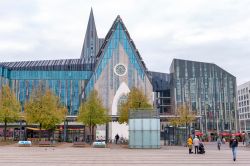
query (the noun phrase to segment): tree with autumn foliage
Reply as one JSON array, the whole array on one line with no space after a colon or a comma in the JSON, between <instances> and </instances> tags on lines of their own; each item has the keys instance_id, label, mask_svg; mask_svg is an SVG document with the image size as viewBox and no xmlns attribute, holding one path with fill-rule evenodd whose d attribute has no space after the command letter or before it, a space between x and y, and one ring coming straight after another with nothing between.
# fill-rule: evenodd
<instances>
[{"instance_id":1,"label":"tree with autumn foliage","mask_svg":"<svg viewBox=\"0 0 250 166\"><path fill-rule=\"evenodd\" d=\"M0 93L0 122L4 123L4 140L6 140L7 123L15 122L15 121L19 120L20 116L21 108L21 106L19 102L16 98L15 94L10 88L8 85L4 85L1 90Z\"/></svg>"},{"instance_id":2,"label":"tree with autumn foliage","mask_svg":"<svg viewBox=\"0 0 250 166\"><path fill-rule=\"evenodd\" d=\"M91 139L90 137L90 142L92 142L94 138L94 131L96 126L99 125L105 124L110 121L110 119L108 115L108 111L105 108L102 103L102 100L99 98L98 93L96 90L93 90L89 95L87 98L87 100L85 102L81 103L79 110L79 114L77 118L77 121L82 123L89 128Z\"/></svg>"},{"instance_id":3,"label":"tree with autumn foliage","mask_svg":"<svg viewBox=\"0 0 250 166\"><path fill-rule=\"evenodd\" d=\"M67 110L60 102L59 98L52 92L48 89L46 89L44 93L44 90L43 92L41 87L39 87L39 88L35 90L30 99L26 104L25 102L25 119L27 123L38 124L39 124L39 131L40 129L39 136L39 140L41 140L41 132L42 128L50 131L54 131L57 125L63 122L64 121L66 116Z\"/></svg>"},{"instance_id":4,"label":"tree with autumn foliage","mask_svg":"<svg viewBox=\"0 0 250 166\"><path fill-rule=\"evenodd\" d=\"M177 108L177 112L176 113L177 117L176 120L173 121L178 125L184 125L186 129L186 137L187 139L187 134L188 136L187 131L188 131L187 129L190 124L195 121L196 117L196 114L191 110L190 110L188 106L184 104L184 105L181 106Z\"/></svg>"},{"instance_id":5,"label":"tree with autumn foliage","mask_svg":"<svg viewBox=\"0 0 250 166\"><path fill-rule=\"evenodd\" d=\"M148 102L148 100L147 96L143 94L140 90L136 88L132 88L130 92L129 92L127 96L127 100L123 103L121 103L121 105L118 109L118 113L120 116L118 120L120 124L125 123L127 123L128 125L129 112L137 109L143 109L148 110L152 109L152 105Z\"/></svg>"},{"instance_id":6,"label":"tree with autumn foliage","mask_svg":"<svg viewBox=\"0 0 250 166\"><path fill-rule=\"evenodd\" d=\"M178 140L178 137L176 135L176 128L181 124L180 119L180 117L176 116L172 118L169 120L170 125L173 126L173 140L176 140L176 137Z\"/></svg>"}]
</instances>

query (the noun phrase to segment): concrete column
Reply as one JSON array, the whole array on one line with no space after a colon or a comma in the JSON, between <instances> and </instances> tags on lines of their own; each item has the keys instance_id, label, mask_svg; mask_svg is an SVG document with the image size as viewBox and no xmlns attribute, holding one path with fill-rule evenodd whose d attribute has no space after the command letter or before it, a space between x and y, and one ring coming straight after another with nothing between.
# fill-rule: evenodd
<instances>
[{"instance_id":1,"label":"concrete column","mask_svg":"<svg viewBox=\"0 0 250 166\"><path fill-rule=\"evenodd\" d=\"M109 143L109 122L107 122L106 125L106 129L105 140L106 144Z\"/></svg>"},{"instance_id":2,"label":"concrete column","mask_svg":"<svg viewBox=\"0 0 250 166\"><path fill-rule=\"evenodd\" d=\"M22 141L23 140L21 132L22 133L21 131L23 126L22 120L20 121L19 134L19 140Z\"/></svg>"},{"instance_id":3,"label":"concrete column","mask_svg":"<svg viewBox=\"0 0 250 166\"><path fill-rule=\"evenodd\" d=\"M68 121L66 119L64 122L64 142L67 142L67 135Z\"/></svg>"},{"instance_id":4,"label":"concrete column","mask_svg":"<svg viewBox=\"0 0 250 166\"><path fill-rule=\"evenodd\" d=\"M244 123L245 131L244 129L245 133L247 129L246 124L246 119L245 118Z\"/></svg>"}]
</instances>

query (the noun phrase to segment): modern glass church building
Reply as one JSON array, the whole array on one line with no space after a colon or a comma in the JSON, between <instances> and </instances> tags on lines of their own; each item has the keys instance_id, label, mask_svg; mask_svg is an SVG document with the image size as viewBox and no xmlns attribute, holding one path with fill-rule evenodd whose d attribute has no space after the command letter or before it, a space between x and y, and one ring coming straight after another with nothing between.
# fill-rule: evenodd
<instances>
[{"instance_id":1,"label":"modern glass church building","mask_svg":"<svg viewBox=\"0 0 250 166\"><path fill-rule=\"evenodd\" d=\"M77 115L80 102L86 98L92 89L96 89L102 99L104 106L109 110L108 115L117 115L117 106L120 100L129 92L132 87L137 87L148 96L148 100L154 105L165 120L175 114L176 108L183 103L189 103L193 111L199 112L200 117L196 126L197 129L214 130L225 130L236 129L237 125L237 117L235 97L236 97L236 78L229 73L214 64L174 59L170 69L170 74L166 73L152 72L148 70L141 56L129 34L120 16L117 16L105 38L98 38L92 9L91 10L80 59L47 60L41 61L10 62L0 63L0 87L4 84L8 84L15 93L22 106L29 98L33 90L40 84L46 88L50 88L55 94L59 96L61 101L68 109L68 115L73 116ZM122 128L126 129L126 125L119 125L114 122L109 125L110 131L109 135L112 139L115 134L120 132Z\"/></svg>"}]
</instances>

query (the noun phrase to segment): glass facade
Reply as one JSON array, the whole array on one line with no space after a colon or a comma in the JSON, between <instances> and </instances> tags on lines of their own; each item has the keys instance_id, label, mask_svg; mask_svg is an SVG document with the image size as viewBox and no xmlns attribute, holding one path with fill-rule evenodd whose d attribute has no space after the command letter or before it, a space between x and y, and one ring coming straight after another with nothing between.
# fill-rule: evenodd
<instances>
[{"instance_id":1,"label":"glass facade","mask_svg":"<svg viewBox=\"0 0 250 166\"><path fill-rule=\"evenodd\" d=\"M170 67L171 79L172 105L173 110L175 110L180 106L184 104L188 105L191 111L194 111L197 115L197 123L195 123L194 128L206 132L217 132L226 131L237 130L237 124L236 89L236 78L232 75L214 64L175 59L174 59Z\"/></svg>"},{"instance_id":2,"label":"glass facade","mask_svg":"<svg viewBox=\"0 0 250 166\"><path fill-rule=\"evenodd\" d=\"M168 115L172 114L171 108L171 104L170 85L170 75L166 73L154 72L148 72L148 74L151 80L152 86L153 84L154 100L154 106L157 108L159 115Z\"/></svg>"},{"instance_id":3,"label":"glass facade","mask_svg":"<svg viewBox=\"0 0 250 166\"><path fill-rule=\"evenodd\" d=\"M138 62L143 62L140 56L139 57L139 52L137 52L132 40L129 37L129 35L124 25L119 17L117 17L111 29L108 33L106 37L103 45L100 49L104 51L100 51L97 56L97 58L101 59L99 61L96 65L97 65L95 72L90 79L89 84L88 82L85 92L87 96L94 87L94 84L99 78L104 69L107 65L107 64L114 55L116 57L116 59L113 63L119 62L119 46L122 46L128 56L130 63L131 63L141 79L144 80L146 68L144 64L142 64ZM131 87L134 85L134 81L132 77L134 71L129 69L133 67L131 66L128 70L128 76L129 74L128 83L129 87Z\"/></svg>"},{"instance_id":4,"label":"glass facade","mask_svg":"<svg viewBox=\"0 0 250 166\"><path fill-rule=\"evenodd\" d=\"M39 71L23 70L10 70L7 68L2 66L0 69L0 85L9 84L10 88L15 92L17 98L20 102L23 108L25 102L29 99L31 95L33 90L37 88L40 84L44 89L48 88L52 90L60 99L62 104L66 106L68 110L68 115L76 115L81 101L84 96L84 89L86 82L90 77L92 75L92 71L45 71L37 70Z\"/></svg>"}]
</instances>

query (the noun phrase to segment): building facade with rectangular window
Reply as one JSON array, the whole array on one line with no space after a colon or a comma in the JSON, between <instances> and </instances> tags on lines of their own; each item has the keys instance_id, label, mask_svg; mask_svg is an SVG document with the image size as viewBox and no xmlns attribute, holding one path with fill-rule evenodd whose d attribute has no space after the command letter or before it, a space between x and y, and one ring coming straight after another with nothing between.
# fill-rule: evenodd
<instances>
[{"instance_id":1,"label":"building facade with rectangular window","mask_svg":"<svg viewBox=\"0 0 250 166\"><path fill-rule=\"evenodd\" d=\"M174 59L172 63L170 68L171 80L172 104L173 110L177 110L180 105L186 104L190 110L195 112L198 118L197 121L193 127L198 130L205 132L218 133L226 131L236 132L238 129L236 95L236 77L224 70L218 66L212 63L207 63L184 60L178 59Z\"/></svg>"},{"instance_id":2,"label":"building facade with rectangular window","mask_svg":"<svg viewBox=\"0 0 250 166\"><path fill-rule=\"evenodd\" d=\"M240 131L243 132L250 133L250 101L249 103L250 97L249 99L250 93L250 82L247 82L243 84L238 86L237 89L238 105L239 121L240 127Z\"/></svg>"}]
</instances>

